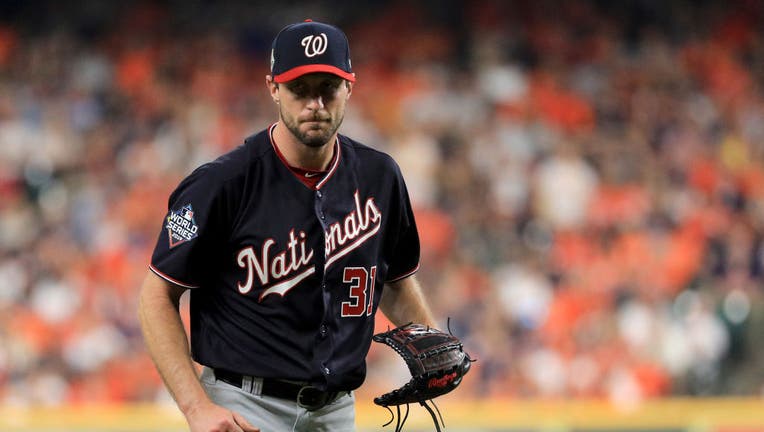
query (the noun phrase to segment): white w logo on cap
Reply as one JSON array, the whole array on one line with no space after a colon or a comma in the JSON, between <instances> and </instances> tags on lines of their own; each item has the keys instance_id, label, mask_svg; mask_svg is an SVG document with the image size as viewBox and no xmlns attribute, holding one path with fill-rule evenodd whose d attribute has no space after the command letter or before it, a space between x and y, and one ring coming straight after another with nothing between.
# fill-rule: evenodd
<instances>
[{"instance_id":1,"label":"white w logo on cap","mask_svg":"<svg viewBox=\"0 0 764 432\"><path fill-rule=\"evenodd\" d=\"M301 45L305 47L305 53L306 57L312 57L323 54L326 50L328 46L328 41L327 37L325 33L321 33L320 35L309 35L305 37L301 40Z\"/></svg>"}]
</instances>

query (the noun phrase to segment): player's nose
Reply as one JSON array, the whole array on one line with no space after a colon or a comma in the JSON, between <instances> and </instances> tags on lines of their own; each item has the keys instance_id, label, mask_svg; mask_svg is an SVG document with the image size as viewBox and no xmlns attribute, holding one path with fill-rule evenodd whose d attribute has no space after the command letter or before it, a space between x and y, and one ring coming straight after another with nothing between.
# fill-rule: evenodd
<instances>
[{"instance_id":1,"label":"player's nose","mask_svg":"<svg viewBox=\"0 0 764 432\"><path fill-rule=\"evenodd\" d=\"M319 95L314 95L316 96L311 96L308 101L308 108L315 110L319 110L324 108L324 104L323 97Z\"/></svg>"}]
</instances>

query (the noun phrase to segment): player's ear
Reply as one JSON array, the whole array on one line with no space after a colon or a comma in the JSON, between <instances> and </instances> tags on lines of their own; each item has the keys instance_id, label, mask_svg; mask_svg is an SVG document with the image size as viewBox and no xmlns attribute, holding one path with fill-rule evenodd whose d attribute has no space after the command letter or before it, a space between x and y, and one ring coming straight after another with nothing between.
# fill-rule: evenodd
<instances>
[{"instance_id":1,"label":"player's ear","mask_svg":"<svg viewBox=\"0 0 764 432\"><path fill-rule=\"evenodd\" d=\"M271 75L266 75L265 78L266 84L269 90L271 96L274 102L278 104L279 102L279 96L278 92L279 88L279 84L274 81Z\"/></svg>"},{"instance_id":2,"label":"player's ear","mask_svg":"<svg viewBox=\"0 0 764 432\"><path fill-rule=\"evenodd\" d=\"M348 93L346 99L349 99L352 93L353 85L354 87L354 82L353 82L346 80L345 79L345 83L347 87L348 91ZM353 75L354 76L355 76L354 72Z\"/></svg>"}]
</instances>

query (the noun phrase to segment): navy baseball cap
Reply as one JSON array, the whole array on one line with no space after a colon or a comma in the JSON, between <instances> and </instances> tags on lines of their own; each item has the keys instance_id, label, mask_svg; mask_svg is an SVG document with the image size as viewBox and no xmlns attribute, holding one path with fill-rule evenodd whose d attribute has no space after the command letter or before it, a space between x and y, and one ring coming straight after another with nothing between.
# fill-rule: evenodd
<instances>
[{"instance_id":1,"label":"navy baseball cap","mask_svg":"<svg viewBox=\"0 0 764 432\"><path fill-rule=\"evenodd\" d=\"M335 26L310 20L304 22L288 25L281 30L273 40L271 54L271 74L275 82L281 83L290 81L308 73L323 72L334 74L351 82L355 81L351 65L348 40L344 32Z\"/></svg>"}]
</instances>

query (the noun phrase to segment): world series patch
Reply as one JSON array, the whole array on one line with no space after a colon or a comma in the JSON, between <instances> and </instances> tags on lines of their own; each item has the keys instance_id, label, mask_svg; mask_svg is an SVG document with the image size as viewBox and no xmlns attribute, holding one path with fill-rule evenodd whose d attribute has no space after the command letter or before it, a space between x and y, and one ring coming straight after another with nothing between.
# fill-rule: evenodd
<instances>
[{"instance_id":1,"label":"world series patch","mask_svg":"<svg viewBox=\"0 0 764 432\"><path fill-rule=\"evenodd\" d=\"M198 235L198 226L195 221L194 216L194 212L190 203L177 210L171 210L167 217L165 227L168 231L169 245L172 248L197 237Z\"/></svg>"}]
</instances>

